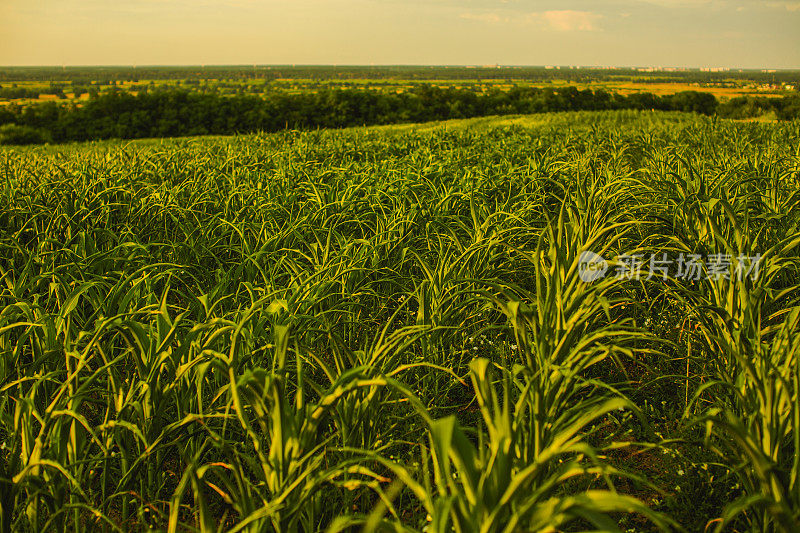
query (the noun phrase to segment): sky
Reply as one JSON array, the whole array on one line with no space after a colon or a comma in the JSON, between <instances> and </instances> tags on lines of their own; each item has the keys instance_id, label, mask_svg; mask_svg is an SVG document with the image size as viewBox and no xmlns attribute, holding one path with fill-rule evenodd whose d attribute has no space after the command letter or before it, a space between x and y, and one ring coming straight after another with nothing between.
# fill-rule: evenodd
<instances>
[{"instance_id":1,"label":"sky","mask_svg":"<svg viewBox=\"0 0 800 533\"><path fill-rule=\"evenodd\" d=\"M289 64L534 65L631 66L761 68L800 68L800 0L563 0L559 2L530 0L15 0L0 0L0 65L116 65Z\"/></svg>"}]
</instances>

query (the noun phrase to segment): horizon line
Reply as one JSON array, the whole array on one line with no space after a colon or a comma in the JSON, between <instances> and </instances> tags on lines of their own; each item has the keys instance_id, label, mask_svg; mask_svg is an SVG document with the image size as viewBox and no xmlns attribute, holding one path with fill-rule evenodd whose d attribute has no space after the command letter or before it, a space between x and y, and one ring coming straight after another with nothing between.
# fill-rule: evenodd
<instances>
[{"instance_id":1,"label":"horizon line","mask_svg":"<svg viewBox=\"0 0 800 533\"><path fill-rule=\"evenodd\" d=\"M223 67L230 68L242 68L275 67L288 68L311 67L346 68L391 68L396 67L419 68L471 68L494 69L514 68L557 69L593 69L614 70L651 69L656 70L677 69L702 72L712 68L709 72L744 71L751 71L800 72L800 67L771 67L767 66L753 67L731 67L715 65L696 65L692 66L672 65L609 65L597 64L591 65L569 64L468 64L400 63L370 64L348 63L217 63L181 63L125 64L105 63L103 64L37 64L15 65L0 65L0 69L41 68L58 68L62 69L79 68L215 68Z\"/></svg>"}]
</instances>

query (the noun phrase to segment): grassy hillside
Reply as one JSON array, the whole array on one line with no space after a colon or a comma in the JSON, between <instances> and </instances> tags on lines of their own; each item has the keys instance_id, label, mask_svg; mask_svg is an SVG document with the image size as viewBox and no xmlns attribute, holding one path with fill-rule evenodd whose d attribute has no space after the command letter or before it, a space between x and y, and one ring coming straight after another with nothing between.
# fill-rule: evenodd
<instances>
[{"instance_id":1,"label":"grassy hillside","mask_svg":"<svg viewBox=\"0 0 800 533\"><path fill-rule=\"evenodd\" d=\"M798 244L800 240L800 123L732 123L676 113L584 112L479 119L419 125L250 136L78 144L0 150L0 530L171 530L299 531L386 530L400 531L685 530L794 531L800 517ZM587 279L586 257L607 259L606 276Z\"/></svg>"}]
</instances>

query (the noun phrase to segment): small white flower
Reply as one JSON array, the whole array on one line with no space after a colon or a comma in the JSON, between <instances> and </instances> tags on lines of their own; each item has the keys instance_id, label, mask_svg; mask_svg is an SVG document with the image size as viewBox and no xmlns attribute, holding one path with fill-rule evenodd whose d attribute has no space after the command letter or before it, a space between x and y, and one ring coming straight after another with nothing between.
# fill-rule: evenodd
<instances>
[{"instance_id":1,"label":"small white flower","mask_svg":"<svg viewBox=\"0 0 800 533\"><path fill-rule=\"evenodd\" d=\"M517 345L515 344L511 344L513 345L510 345L511 350L514 351L512 350L517 350Z\"/></svg>"}]
</instances>

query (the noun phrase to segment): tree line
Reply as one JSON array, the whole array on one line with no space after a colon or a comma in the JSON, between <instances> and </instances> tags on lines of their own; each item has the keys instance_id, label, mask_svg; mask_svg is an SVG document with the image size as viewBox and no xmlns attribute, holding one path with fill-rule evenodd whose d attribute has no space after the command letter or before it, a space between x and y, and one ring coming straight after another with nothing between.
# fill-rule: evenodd
<instances>
[{"instance_id":1,"label":"tree line","mask_svg":"<svg viewBox=\"0 0 800 533\"><path fill-rule=\"evenodd\" d=\"M794 70L767 71L762 69L735 70L712 72L695 69L676 71L644 71L632 68L565 67L557 68L538 66L424 66L402 65L365 66L351 65L195 65L190 66L42 67L0 67L0 81L70 81L81 84L99 81L106 85L113 80L121 81L199 79L234 79L239 80L256 79L347 80L380 79L403 80L459 80L494 79L521 80L540 82L559 80L578 82L635 80L641 82L721 83L733 81L749 81L759 83L800 83L800 71Z\"/></svg>"},{"instance_id":2,"label":"tree line","mask_svg":"<svg viewBox=\"0 0 800 533\"><path fill-rule=\"evenodd\" d=\"M735 99L721 105L712 94L692 91L662 96L646 93L623 95L600 90L565 88L517 88L507 91L494 89L486 92L461 89L446 89L427 85L401 92L368 90L335 89L301 93L272 93L266 98L250 95L224 96L177 90L170 90L137 94L115 91L94 96L86 102L65 104L54 102L0 107L0 143L19 144L97 140L113 138L125 139L242 133L290 129L338 128L352 126L419 122L493 115L523 114L560 111L630 109L694 112L709 115L719 112L724 116L733 116L741 112L764 112L767 105L783 119L800 116L800 97L758 99L755 106L750 99Z\"/></svg>"}]
</instances>

